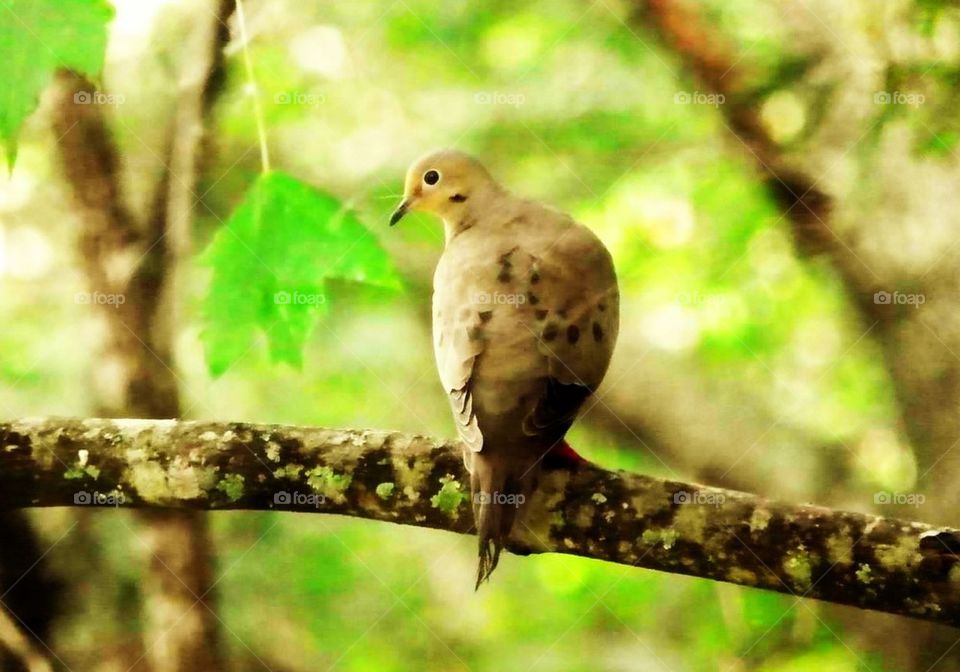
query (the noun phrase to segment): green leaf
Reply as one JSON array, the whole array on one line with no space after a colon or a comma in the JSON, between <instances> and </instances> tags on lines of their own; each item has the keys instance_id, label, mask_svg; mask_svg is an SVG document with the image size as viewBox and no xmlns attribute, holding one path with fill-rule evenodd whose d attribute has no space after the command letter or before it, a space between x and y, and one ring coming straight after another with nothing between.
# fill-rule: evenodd
<instances>
[{"instance_id":1,"label":"green leaf","mask_svg":"<svg viewBox=\"0 0 960 672\"><path fill-rule=\"evenodd\" d=\"M102 70L107 38L107 25L113 16L113 8L104 0L0 0L0 60L4 69L4 81L0 99L0 140L5 146L8 164L12 168L16 155L16 139L23 122L37 106L40 93L47 86L57 68L66 68L92 78Z\"/></svg>"},{"instance_id":2,"label":"green leaf","mask_svg":"<svg viewBox=\"0 0 960 672\"><path fill-rule=\"evenodd\" d=\"M272 359L300 367L303 347L320 317L328 311L328 279L342 279L397 290L403 287L386 253L360 220L337 199L287 175L276 171L261 175L211 243L203 258L213 269L213 278L204 303L202 336L211 373L218 376L248 352L259 332L265 333Z\"/></svg>"}]
</instances>

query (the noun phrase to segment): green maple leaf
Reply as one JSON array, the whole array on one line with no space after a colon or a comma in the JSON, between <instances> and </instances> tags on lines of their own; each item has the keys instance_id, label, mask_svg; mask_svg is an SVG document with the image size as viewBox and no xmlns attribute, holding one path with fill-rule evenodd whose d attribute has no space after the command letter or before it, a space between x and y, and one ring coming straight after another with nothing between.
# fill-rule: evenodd
<instances>
[{"instance_id":1,"label":"green maple leaf","mask_svg":"<svg viewBox=\"0 0 960 672\"><path fill-rule=\"evenodd\" d=\"M0 139L5 147L8 164L12 168L17 153L17 135L24 121L37 106L40 94L50 82L57 68L66 68L92 78L96 77L103 67L107 36L107 25L115 12L105 0L0 0L0 61L4 69L3 87L0 91Z\"/></svg>"},{"instance_id":2,"label":"green maple leaf","mask_svg":"<svg viewBox=\"0 0 960 672\"><path fill-rule=\"evenodd\" d=\"M210 373L218 376L249 351L258 332L265 332L273 360L301 366L303 348L317 321L328 309L327 279L342 279L398 290L402 285L384 249L360 221L339 200L279 171L262 174L218 233L203 257L213 268L213 279L203 304L203 339Z\"/></svg>"}]
</instances>

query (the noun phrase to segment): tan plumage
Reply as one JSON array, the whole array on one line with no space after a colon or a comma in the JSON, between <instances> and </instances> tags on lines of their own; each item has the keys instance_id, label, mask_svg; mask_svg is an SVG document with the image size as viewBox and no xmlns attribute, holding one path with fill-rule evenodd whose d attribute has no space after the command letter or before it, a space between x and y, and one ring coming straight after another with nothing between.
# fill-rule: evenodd
<instances>
[{"instance_id":1,"label":"tan plumage","mask_svg":"<svg viewBox=\"0 0 960 672\"><path fill-rule=\"evenodd\" d=\"M433 338L438 370L465 447L464 460L470 472L476 524L480 543L479 585L493 571L520 504L534 491L543 456L560 443L586 398L598 387L607 369L618 331L619 293L611 257L599 239L588 229L561 212L515 196L502 188L474 158L448 150L427 155L413 164L406 177L405 198L392 222L411 209L433 212L445 220L446 245L434 275Z\"/></svg>"}]
</instances>

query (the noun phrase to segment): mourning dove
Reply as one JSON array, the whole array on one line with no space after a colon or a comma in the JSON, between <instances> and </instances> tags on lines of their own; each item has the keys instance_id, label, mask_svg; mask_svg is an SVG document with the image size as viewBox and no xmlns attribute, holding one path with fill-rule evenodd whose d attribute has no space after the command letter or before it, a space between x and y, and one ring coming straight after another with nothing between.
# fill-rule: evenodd
<instances>
[{"instance_id":1,"label":"mourning dove","mask_svg":"<svg viewBox=\"0 0 960 672\"><path fill-rule=\"evenodd\" d=\"M619 291L611 256L597 236L562 212L511 194L475 159L459 151L442 150L415 161L406 175L404 197L389 221L393 226L409 211L428 212L443 218L446 245L435 271L433 302L433 337L436 362L464 447L464 462L470 474L473 509L479 541L478 587L493 571L520 507L531 497L544 462L568 466L582 460L563 440L585 400L597 389L608 367L619 327Z\"/></svg>"}]
</instances>

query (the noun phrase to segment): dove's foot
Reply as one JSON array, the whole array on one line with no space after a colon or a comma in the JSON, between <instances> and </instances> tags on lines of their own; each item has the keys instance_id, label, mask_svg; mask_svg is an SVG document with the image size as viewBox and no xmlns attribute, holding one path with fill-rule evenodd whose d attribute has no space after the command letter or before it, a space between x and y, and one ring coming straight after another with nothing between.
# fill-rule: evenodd
<instances>
[{"instance_id":1,"label":"dove's foot","mask_svg":"<svg viewBox=\"0 0 960 672\"><path fill-rule=\"evenodd\" d=\"M557 470L562 469L571 470L575 470L582 465L587 464L587 460L579 454L565 441L561 441L544 456L543 463L543 468L549 470Z\"/></svg>"}]
</instances>

